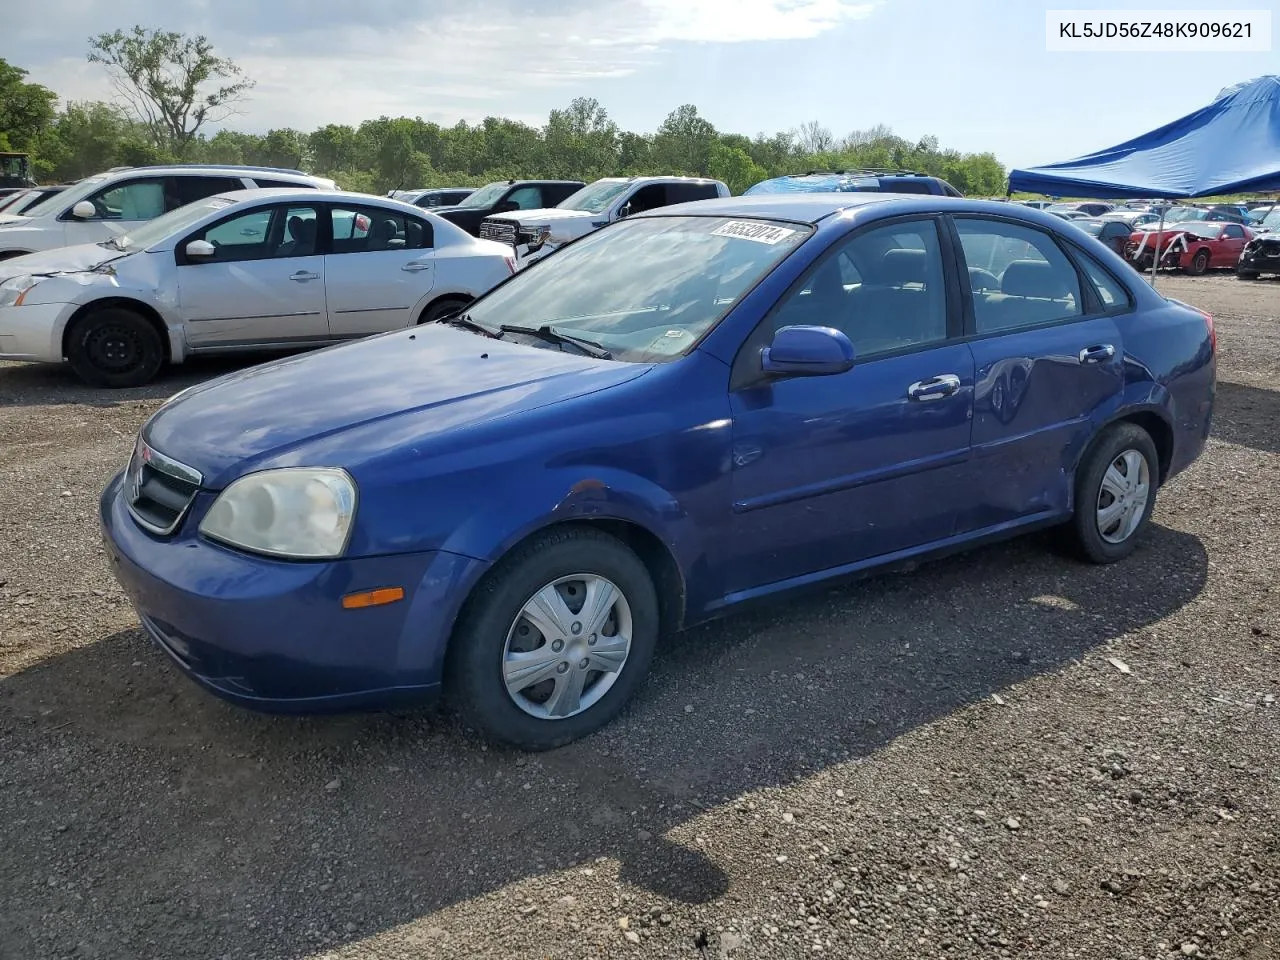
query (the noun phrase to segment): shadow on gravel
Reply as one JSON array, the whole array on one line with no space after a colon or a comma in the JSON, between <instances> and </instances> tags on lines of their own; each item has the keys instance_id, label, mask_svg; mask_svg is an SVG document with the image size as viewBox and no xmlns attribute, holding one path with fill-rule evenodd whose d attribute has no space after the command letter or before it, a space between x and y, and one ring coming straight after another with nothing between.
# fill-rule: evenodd
<instances>
[{"instance_id":1,"label":"shadow on gravel","mask_svg":"<svg viewBox=\"0 0 1280 960\"><path fill-rule=\"evenodd\" d=\"M0 407L17 406L81 405L107 408L140 401L164 399L185 388L227 373L279 358L287 354L272 353L198 357L177 366L164 368L154 382L142 387L125 389L107 389L88 386L78 379L66 365L8 363L0 363Z\"/></svg>"},{"instance_id":2,"label":"shadow on gravel","mask_svg":"<svg viewBox=\"0 0 1280 960\"><path fill-rule=\"evenodd\" d=\"M1270 453L1280 453L1280 390L1271 390L1220 380L1217 385L1214 420L1212 432L1215 438Z\"/></svg>"},{"instance_id":3,"label":"shadow on gravel","mask_svg":"<svg viewBox=\"0 0 1280 960\"><path fill-rule=\"evenodd\" d=\"M1107 568L1075 564L1044 549L1043 538L1016 541L732 617L669 639L655 662L654 676L628 714L600 734L556 752L528 757L482 747L437 711L311 719L260 716L222 704L180 677L137 631L120 632L0 682L0 897L15 928L14 956L141 957L144 944L189 944L188 956L304 957L325 947L354 942L528 877L597 866L597 857L619 860L623 877L653 897L703 904L726 894L728 875L689 837L678 842L669 832L699 829L689 821L745 792L783 786L874 753L905 733L1039 674L1056 671L1109 640L1165 618L1199 595L1207 577L1207 551L1192 535L1155 526L1129 561ZM557 910L553 891L546 902L504 902L514 926L522 909ZM644 893L627 907L632 914L649 906ZM771 863L770 849L759 850L761 870ZM993 780L1019 773L991 770Z\"/></svg>"}]
</instances>

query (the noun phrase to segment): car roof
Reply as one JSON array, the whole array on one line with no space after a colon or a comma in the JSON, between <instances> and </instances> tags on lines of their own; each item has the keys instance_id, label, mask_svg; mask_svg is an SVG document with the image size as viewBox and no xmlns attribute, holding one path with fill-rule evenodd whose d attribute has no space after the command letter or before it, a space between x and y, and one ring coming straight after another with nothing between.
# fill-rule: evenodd
<instances>
[{"instance_id":1,"label":"car roof","mask_svg":"<svg viewBox=\"0 0 1280 960\"><path fill-rule=\"evenodd\" d=\"M733 216L751 218L783 220L814 225L834 215L879 205L885 215L928 212L977 213L993 214L1044 224L1046 215L1036 209L1006 202L921 194L898 194L890 192L815 192L811 193L764 194L692 201L644 211L629 219L669 215Z\"/></svg>"}]
</instances>

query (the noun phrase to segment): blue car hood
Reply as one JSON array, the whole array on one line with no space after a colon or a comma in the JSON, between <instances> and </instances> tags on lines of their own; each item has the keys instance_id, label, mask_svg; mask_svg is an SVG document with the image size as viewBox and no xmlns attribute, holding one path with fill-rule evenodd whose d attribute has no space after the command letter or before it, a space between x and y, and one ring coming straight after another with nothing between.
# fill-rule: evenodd
<instances>
[{"instance_id":1,"label":"blue car hood","mask_svg":"<svg viewBox=\"0 0 1280 960\"><path fill-rule=\"evenodd\" d=\"M342 433L360 434L350 453L355 461L379 446L379 433L385 440L381 453L411 437L415 449L434 436L587 394L631 380L650 369L649 365L599 360L571 353L491 339L453 327L433 324L260 365L189 389L156 412L144 429L144 437L153 448L202 472L207 486L217 490L245 472L270 466L296 464L350 466L332 453L343 448ZM324 464L308 460L308 445L324 449Z\"/></svg>"}]
</instances>

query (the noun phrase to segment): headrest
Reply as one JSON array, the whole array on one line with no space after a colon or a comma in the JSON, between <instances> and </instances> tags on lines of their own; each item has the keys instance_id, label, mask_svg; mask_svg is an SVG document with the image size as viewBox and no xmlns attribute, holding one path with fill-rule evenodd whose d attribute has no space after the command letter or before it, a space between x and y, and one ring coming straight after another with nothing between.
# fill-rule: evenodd
<instances>
[{"instance_id":1,"label":"headrest","mask_svg":"<svg viewBox=\"0 0 1280 960\"><path fill-rule=\"evenodd\" d=\"M1066 298L1071 292L1060 271L1046 261L1022 259L1011 262L1006 268L1001 279L1001 292L1007 295L1032 298L1055 299Z\"/></svg>"},{"instance_id":2,"label":"headrest","mask_svg":"<svg viewBox=\"0 0 1280 960\"><path fill-rule=\"evenodd\" d=\"M892 249L883 254L879 280L886 285L898 286L913 283L925 284L927 280L927 251L912 249Z\"/></svg>"}]
</instances>

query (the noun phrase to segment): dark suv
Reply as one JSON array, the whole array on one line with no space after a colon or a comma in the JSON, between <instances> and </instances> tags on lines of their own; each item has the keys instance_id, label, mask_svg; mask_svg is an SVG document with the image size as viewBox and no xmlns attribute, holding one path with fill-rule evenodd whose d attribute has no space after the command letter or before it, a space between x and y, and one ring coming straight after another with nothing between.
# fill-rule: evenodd
<instances>
[{"instance_id":1,"label":"dark suv","mask_svg":"<svg viewBox=\"0 0 1280 960\"><path fill-rule=\"evenodd\" d=\"M481 221L493 214L553 207L583 187L585 183L581 181L555 180L510 180L491 183L478 189L459 204L431 208L431 212L448 220L478 238Z\"/></svg>"},{"instance_id":2,"label":"dark suv","mask_svg":"<svg viewBox=\"0 0 1280 960\"><path fill-rule=\"evenodd\" d=\"M783 176L759 182L746 190L744 195L783 193L843 192L877 192L962 197L961 193L943 179L915 171L901 170L858 169L831 171L810 171L804 174Z\"/></svg>"}]
</instances>

